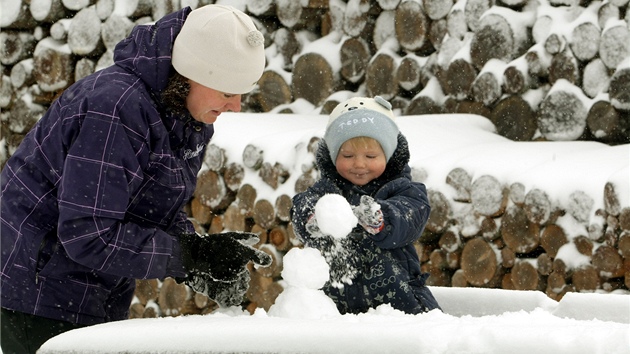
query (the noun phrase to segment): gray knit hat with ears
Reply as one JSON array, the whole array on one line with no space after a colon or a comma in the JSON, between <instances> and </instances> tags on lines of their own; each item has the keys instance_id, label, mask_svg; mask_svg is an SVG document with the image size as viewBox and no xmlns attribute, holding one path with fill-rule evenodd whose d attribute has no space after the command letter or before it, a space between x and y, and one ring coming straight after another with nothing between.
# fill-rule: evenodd
<instances>
[{"instance_id":1,"label":"gray knit hat with ears","mask_svg":"<svg viewBox=\"0 0 630 354\"><path fill-rule=\"evenodd\" d=\"M395 122L395 117L393 113L391 104L379 95L373 98L359 97L351 98L337 105L330 115L324 138L329 150L332 161L334 164L341 146L345 142L356 137L369 137L378 141L384 152L388 162L397 147L399 129Z\"/></svg>"}]
</instances>

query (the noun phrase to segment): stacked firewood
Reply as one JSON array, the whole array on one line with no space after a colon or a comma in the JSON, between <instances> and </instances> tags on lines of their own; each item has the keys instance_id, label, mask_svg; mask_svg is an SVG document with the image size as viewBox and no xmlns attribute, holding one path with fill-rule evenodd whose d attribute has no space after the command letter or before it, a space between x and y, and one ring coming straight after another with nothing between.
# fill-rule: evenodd
<instances>
[{"instance_id":1,"label":"stacked firewood","mask_svg":"<svg viewBox=\"0 0 630 354\"><path fill-rule=\"evenodd\" d=\"M391 101L399 114L474 113L490 118L501 135L517 141L558 140L593 140L613 145L630 143L630 6L628 0L589 1L569 0L245 0L246 8L266 37L268 63L257 90L243 98L245 112L291 112L290 103L303 99L327 115L337 103L335 92L346 91L367 96L380 95ZM619 204L614 185L604 185L606 209L598 211L602 226L589 225L587 234L569 239L559 224L568 215L580 221L579 204L588 199L578 193L572 198L578 205L571 210L554 209L542 191L525 191L522 185L501 186L489 175L472 180L466 171L453 169L448 180L460 193L456 200L448 200L441 191L430 190L433 211L425 234L417 246L432 285L475 286L544 290L551 298L560 298L566 291L630 289L630 208ZM0 85L0 161L2 165L54 99L75 81L113 63L113 48L135 25L149 23L184 6L203 6L213 0L2 0L0 24L0 62L3 76ZM265 161L259 148L250 145L243 152L243 165L226 159L220 147L210 146L195 196L188 209L201 231L242 230L256 232L262 237L259 246L275 258L272 268L251 269L252 283L246 301L250 310L269 307L282 289L280 278L283 253L298 245L288 219L292 195L283 195L274 200L261 199L252 185L242 183L245 171L256 171L263 182L276 189L287 181L288 171L281 165ZM211 311L217 304L170 280L161 281L140 281L132 312L136 318ZM586 266L567 265L558 251L564 244L573 244L577 252L587 258ZM318 171L308 170L298 179L293 192L300 192L313 183ZM313 152L318 140L312 139L309 149Z\"/></svg>"}]
</instances>

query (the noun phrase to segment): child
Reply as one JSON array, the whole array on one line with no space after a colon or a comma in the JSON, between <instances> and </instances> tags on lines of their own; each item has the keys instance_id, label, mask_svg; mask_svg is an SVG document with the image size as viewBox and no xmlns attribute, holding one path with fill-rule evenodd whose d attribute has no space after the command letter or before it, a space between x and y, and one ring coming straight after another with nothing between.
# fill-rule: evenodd
<instances>
[{"instance_id":1,"label":"child","mask_svg":"<svg viewBox=\"0 0 630 354\"><path fill-rule=\"evenodd\" d=\"M378 95L374 99L361 97L352 98L338 105L331 114L325 134L317 152L316 161L322 177L305 192L297 194L293 199L292 220L297 235L306 246L319 249L330 265L330 280L323 290L334 300L341 313L360 313L386 303L397 309L410 314L416 314L440 308L437 302L425 284L428 275L421 272L419 257L412 243L420 237L428 218L430 209L425 186L418 182L412 182L408 163L410 155L406 138L398 131L390 103ZM346 238L336 239L320 232L315 215L315 207L320 197L332 193L340 194L347 199L360 223Z\"/></svg>"}]
</instances>

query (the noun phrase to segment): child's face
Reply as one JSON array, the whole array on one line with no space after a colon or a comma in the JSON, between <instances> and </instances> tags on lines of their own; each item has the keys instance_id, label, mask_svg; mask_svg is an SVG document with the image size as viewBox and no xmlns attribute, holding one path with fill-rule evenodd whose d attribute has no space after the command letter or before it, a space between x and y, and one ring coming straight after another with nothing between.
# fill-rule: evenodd
<instances>
[{"instance_id":1,"label":"child's face","mask_svg":"<svg viewBox=\"0 0 630 354\"><path fill-rule=\"evenodd\" d=\"M364 138L359 140L352 139L347 141L342 144L335 163L337 171L340 175L352 183L356 185L362 186L379 177L385 170L387 162L384 152L377 140Z\"/></svg>"}]
</instances>

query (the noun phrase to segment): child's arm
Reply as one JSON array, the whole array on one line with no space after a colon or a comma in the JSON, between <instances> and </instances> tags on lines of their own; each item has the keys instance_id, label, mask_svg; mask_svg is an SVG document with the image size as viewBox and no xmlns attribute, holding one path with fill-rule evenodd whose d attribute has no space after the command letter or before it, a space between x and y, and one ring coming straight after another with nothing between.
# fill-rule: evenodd
<instances>
[{"instance_id":1,"label":"child's arm","mask_svg":"<svg viewBox=\"0 0 630 354\"><path fill-rule=\"evenodd\" d=\"M376 203L380 206L380 210L383 215L383 226L380 232L376 233L371 237L378 246L382 248L397 248L402 247L417 240L421 235L427 222L431 210L427 195L426 188L423 183L413 182L403 178L392 181L379 190L374 197Z\"/></svg>"},{"instance_id":2,"label":"child's arm","mask_svg":"<svg viewBox=\"0 0 630 354\"><path fill-rule=\"evenodd\" d=\"M293 198L293 205L291 211L291 218L295 234L302 242L310 246L311 240L321 237L317 232L318 228L314 219L315 209L317 202L324 194L341 194L339 188L329 179L322 178L304 192L296 194Z\"/></svg>"}]
</instances>

